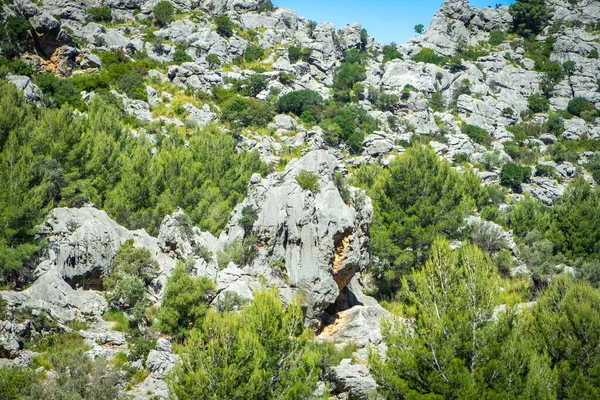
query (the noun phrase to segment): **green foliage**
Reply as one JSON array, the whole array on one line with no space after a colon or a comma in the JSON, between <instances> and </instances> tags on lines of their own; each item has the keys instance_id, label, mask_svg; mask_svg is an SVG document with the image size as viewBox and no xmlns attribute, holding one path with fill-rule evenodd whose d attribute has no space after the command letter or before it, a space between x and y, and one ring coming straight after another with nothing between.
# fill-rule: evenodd
<instances>
[{"instance_id":1,"label":"green foliage","mask_svg":"<svg viewBox=\"0 0 600 400\"><path fill-rule=\"evenodd\" d=\"M564 194L558 201L553 210L553 215L549 237L555 245L555 252L564 254L568 259L575 259L579 257L586 259L600 259L600 189L591 187L582 177L578 177L567 188Z\"/></svg>"},{"instance_id":2,"label":"green foliage","mask_svg":"<svg viewBox=\"0 0 600 400\"><path fill-rule=\"evenodd\" d=\"M263 0L265 1L261 1L257 9L257 11L258 13L269 12L275 11L276 9L272 3L271 0Z\"/></svg>"},{"instance_id":3,"label":"green foliage","mask_svg":"<svg viewBox=\"0 0 600 400\"><path fill-rule=\"evenodd\" d=\"M84 105L79 92L78 88L74 85L72 81L59 78L50 73L36 75L34 81L44 94L53 100L52 105L53 105L59 108L65 104L69 104L80 109L84 109Z\"/></svg>"},{"instance_id":4,"label":"green foliage","mask_svg":"<svg viewBox=\"0 0 600 400\"><path fill-rule=\"evenodd\" d=\"M11 15L7 15L3 21L0 21L0 49L2 52L2 57L10 60L18 57L20 52L24 50L25 44L28 36L28 32L32 29L31 25L25 17L19 14L15 14Z\"/></svg>"},{"instance_id":5,"label":"green foliage","mask_svg":"<svg viewBox=\"0 0 600 400\"><path fill-rule=\"evenodd\" d=\"M156 145L142 138L135 140L123 127L120 101L109 94L98 93L88 107L87 117L76 116L67 104L60 109L43 108L36 111L26 103L13 85L0 81L0 177L0 267L3 282L16 282L19 278L18 270L44 245L43 241L35 239L36 226L42 222L50 210L58 205L76 207L92 202L104 210L120 224L132 229L144 228L155 236L164 216L181 206L194 224L217 235L225 225L230 211L246 196L248 179L254 172L266 173L267 169L256 153L236 152L237 140L212 126L188 130L187 135L172 127L147 126L147 132L156 136L159 141ZM121 64L114 53L107 53L114 63ZM270 113L262 122L270 122Z\"/></svg>"},{"instance_id":6,"label":"green foliage","mask_svg":"<svg viewBox=\"0 0 600 400\"><path fill-rule=\"evenodd\" d=\"M588 285L574 282L566 276L561 276L556 279L539 299L533 310L533 334L537 340L535 344L549 355L551 366L557 377L557 385L556 394L558 398L594 398L600 396L600 315L598 311L600 307L600 293Z\"/></svg>"},{"instance_id":7,"label":"green foliage","mask_svg":"<svg viewBox=\"0 0 600 400\"><path fill-rule=\"evenodd\" d=\"M346 61L336 68L334 75L333 84L334 94L336 93L341 94L349 92L352 88L354 84L362 81L366 79L366 70L364 66L358 62L352 62Z\"/></svg>"},{"instance_id":8,"label":"green foliage","mask_svg":"<svg viewBox=\"0 0 600 400\"><path fill-rule=\"evenodd\" d=\"M294 46L290 46L289 48L288 46L288 56L290 63L294 64L302 58L302 53L300 49Z\"/></svg>"},{"instance_id":9,"label":"green foliage","mask_svg":"<svg viewBox=\"0 0 600 400\"><path fill-rule=\"evenodd\" d=\"M464 219L475 207L482 190L476 178L456 172L448 162L439 160L435 153L429 147L413 146L390 163L388 169L378 173L372 186L366 188L373 200L374 220L371 229L371 243L373 255L379 259L374 272L379 291L383 294L393 293L400 284L400 277L423 263L428 256L431 244L436 236L441 235L454 239L461 237ZM359 182L369 180L361 178ZM363 175L359 170L357 174Z\"/></svg>"},{"instance_id":10,"label":"green foliage","mask_svg":"<svg viewBox=\"0 0 600 400\"><path fill-rule=\"evenodd\" d=\"M333 173L333 179L334 183L338 190L343 200L346 204L350 204L350 192L346 183L344 176L341 172L337 171Z\"/></svg>"},{"instance_id":11,"label":"green foliage","mask_svg":"<svg viewBox=\"0 0 600 400\"><path fill-rule=\"evenodd\" d=\"M85 10L88 15L90 20L97 22L111 22L112 18L112 11L109 5L98 7L91 7Z\"/></svg>"},{"instance_id":12,"label":"green foliage","mask_svg":"<svg viewBox=\"0 0 600 400\"><path fill-rule=\"evenodd\" d=\"M570 100L567 107L567 111L571 114L575 116L581 116L582 112L587 111L596 111L594 105L589 101L581 97L577 97L571 100Z\"/></svg>"},{"instance_id":13,"label":"green foliage","mask_svg":"<svg viewBox=\"0 0 600 400\"><path fill-rule=\"evenodd\" d=\"M302 169L296 178L296 181L303 190L307 190L316 193L320 191L319 179L318 175L308 171Z\"/></svg>"},{"instance_id":14,"label":"green foliage","mask_svg":"<svg viewBox=\"0 0 600 400\"><path fill-rule=\"evenodd\" d=\"M103 319L109 322L113 322L112 330L120 332L128 332L130 327L130 322L124 312L119 310L107 310L104 314Z\"/></svg>"},{"instance_id":15,"label":"green foliage","mask_svg":"<svg viewBox=\"0 0 600 400\"><path fill-rule=\"evenodd\" d=\"M553 166L549 165L540 164L536 166L535 175L536 176L542 176L552 178L556 177L556 170Z\"/></svg>"},{"instance_id":16,"label":"green foliage","mask_svg":"<svg viewBox=\"0 0 600 400\"><path fill-rule=\"evenodd\" d=\"M76 350L69 348L49 357L55 374L55 379L49 383L34 385L31 389L31 398L42 399L84 399L113 400L119 397L119 376L117 370L108 366L106 360L102 357L93 360L80 349Z\"/></svg>"},{"instance_id":17,"label":"green foliage","mask_svg":"<svg viewBox=\"0 0 600 400\"><path fill-rule=\"evenodd\" d=\"M509 6L509 12L513 18L513 31L516 33L526 37L539 34L548 24L552 16L553 9L543 0L518 0Z\"/></svg>"},{"instance_id":18,"label":"green foliage","mask_svg":"<svg viewBox=\"0 0 600 400\"><path fill-rule=\"evenodd\" d=\"M444 111L446 106L445 101L443 95L440 91L437 91L432 93L431 97L428 104L431 109L436 112L442 112Z\"/></svg>"},{"instance_id":19,"label":"green foliage","mask_svg":"<svg viewBox=\"0 0 600 400\"><path fill-rule=\"evenodd\" d=\"M161 307L158 311L157 316L160 326L161 331L172 335L178 339L183 339L187 334L190 329L201 326L208 309L208 304L214 296L214 285L212 281L207 278L201 277L193 277L185 271L183 263L179 262L173 271L171 276L167 282Z\"/></svg>"},{"instance_id":20,"label":"green foliage","mask_svg":"<svg viewBox=\"0 0 600 400\"><path fill-rule=\"evenodd\" d=\"M244 53L244 58L246 62L252 62L259 61L263 59L264 59L265 53L263 48L257 45L251 43L247 47Z\"/></svg>"},{"instance_id":21,"label":"green foliage","mask_svg":"<svg viewBox=\"0 0 600 400\"><path fill-rule=\"evenodd\" d=\"M291 92L279 98L277 105L277 113L292 113L300 117L305 112L313 112L313 116L322 108L323 100L320 94L311 90L300 90Z\"/></svg>"},{"instance_id":22,"label":"green foliage","mask_svg":"<svg viewBox=\"0 0 600 400\"><path fill-rule=\"evenodd\" d=\"M356 153L360 151L364 137L370 134L377 129L377 121L372 118L364 109L355 105L347 105L341 108L335 107L329 107L323 112L327 117L320 123L325 133L324 138L326 142L331 145L335 145L341 143L346 143L352 152Z\"/></svg>"},{"instance_id":23,"label":"green foliage","mask_svg":"<svg viewBox=\"0 0 600 400\"><path fill-rule=\"evenodd\" d=\"M222 115L222 120L232 122L241 126L264 126L271 122L274 115L274 110L272 105L268 102L251 98L243 98L238 96L234 96L224 102L221 107Z\"/></svg>"},{"instance_id":24,"label":"green foliage","mask_svg":"<svg viewBox=\"0 0 600 400\"><path fill-rule=\"evenodd\" d=\"M179 43L176 45L176 49L173 58L173 62L177 64L180 64L186 62L190 62L192 61L192 57L187 54L185 50L186 50L186 47L184 43Z\"/></svg>"},{"instance_id":25,"label":"green foliage","mask_svg":"<svg viewBox=\"0 0 600 400\"><path fill-rule=\"evenodd\" d=\"M159 26L164 26L171 22L173 19L174 12L174 8L170 1L160 0L152 10L154 18L156 22Z\"/></svg>"},{"instance_id":26,"label":"green foliage","mask_svg":"<svg viewBox=\"0 0 600 400\"><path fill-rule=\"evenodd\" d=\"M507 33L502 30L498 29L494 29L490 32L490 36L488 42L488 43L493 46L497 46L499 45L505 40L506 34Z\"/></svg>"},{"instance_id":27,"label":"green foliage","mask_svg":"<svg viewBox=\"0 0 600 400\"><path fill-rule=\"evenodd\" d=\"M448 57L439 56L435 53L433 49L427 48L422 48L419 52L411 57L411 60L415 62L420 62L433 64L438 65L443 65L448 61Z\"/></svg>"},{"instance_id":28,"label":"green foliage","mask_svg":"<svg viewBox=\"0 0 600 400\"><path fill-rule=\"evenodd\" d=\"M110 274L104 276L103 280L104 288L110 292L111 306L114 308L130 310L133 314L135 320L140 321L143 317L143 312L148 304L146 296L146 288L158 274L159 265L147 248L137 248L133 247L133 241L131 240L123 244L112 263L112 270Z\"/></svg>"},{"instance_id":29,"label":"green foliage","mask_svg":"<svg viewBox=\"0 0 600 400\"><path fill-rule=\"evenodd\" d=\"M486 147L490 147L492 142L492 136L484 129L477 126L468 124L463 122L461 125L461 132L467 135L472 140L476 143L480 144Z\"/></svg>"},{"instance_id":30,"label":"green foliage","mask_svg":"<svg viewBox=\"0 0 600 400\"><path fill-rule=\"evenodd\" d=\"M227 16L223 15L215 18L214 23L215 21L216 27L216 32L221 36L227 38L233 36L233 30L235 25Z\"/></svg>"},{"instance_id":31,"label":"green foliage","mask_svg":"<svg viewBox=\"0 0 600 400\"><path fill-rule=\"evenodd\" d=\"M275 292L262 290L255 293L255 298L252 304L242 309L240 313L219 314L210 310L200 328L193 331L182 350L182 360L175 367L168 380L171 393L181 399L308 399L315 387L322 369L321 351L309 342L309 332L303 330L303 315L299 302L294 302L285 309Z\"/></svg>"},{"instance_id":32,"label":"green foliage","mask_svg":"<svg viewBox=\"0 0 600 400\"><path fill-rule=\"evenodd\" d=\"M222 63L218 56L216 54L212 54L212 53L207 55L206 60L211 66L212 67L218 66Z\"/></svg>"},{"instance_id":33,"label":"green foliage","mask_svg":"<svg viewBox=\"0 0 600 400\"><path fill-rule=\"evenodd\" d=\"M535 113L540 113L545 112L549 110L549 101L546 97L539 94L533 94L528 97L528 106L531 111Z\"/></svg>"},{"instance_id":34,"label":"green foliage","mask_svg":"<svg viewBox=\"0 0 600 400\"><path fill-rule=\"evenodd\" d=\"M402 59L402 55L399 51L397 45L393 42L388 45L384 45L383 48L383 62L384 64L389 61L391 61L395 59Z\"/></svg>"},{"instance_id":35,"label":"green foliage","mask_svg":"<svg viewBox=\"0 0 600 400\"><path fill-rule=\"evenodd\" d=\"M506 162L502 167L500 175L500 180L501 184L514 190L520 193L521 187L521 183L523 183L528 176L526 176L526 169L512 162Z\"/></svg>"},{"instance_id":36,"label":"green foliage","mask_svg":"<svg viewBox=\"0 0 600 400\"><path fill-rule=\"evenodd\" d=\"M414 31L418 34L422 34L424 31L424 25L422 24L418 24L414 26Z\"/></svg>"},{"instance_id":37,"label":"green foliage","mask_svg":"<svg viewBox=\"0 0 600 400\"><path fill-rule=\"evenodd\" d=\"M597 153L592 156L588 158L588 163L586 164L586 168L588 169L597 185L598 184L600 184L600 153Z\"/></svg>"},{"instance_id":38,"label":"green foliage","mask_svg":"<svg viewBox=\"0 0 600 400\"><path fill-rule=\"evenodd\" d=\"M40 382L40 376L35 372L30 369L17 367L0 367L0 393L2 393L2 398L6 400L19 400L29 397L34 386Z\"/></svg>"},{"instance_id":39,"label":"green foliage","mask_svg":"<svg viewBox=\"0 0 600 400\"><path fill-rule=\"evenodd\" d=\"M545 125L547 130L551 133L555 135L561 135L564 131L564 122L563 118L559 115L555 113L551 113L548 118Z\"/></svg>"},{"instance_id":40,"label":"green foliage","mask_svg":"<svg viewBox=\"0 0 600 400\"><path fill-rule=\"evenodd\" d=\"M245 206L242 210L242 217L239 221L240 226L244 229L245 232L250 232L254 224L258 218L258 210L252 206Z\"/></svg>"},{"instance_id":41,"label":"green foliage","mask_svg":"<svg viewBox=\"0 0 600 400\"><path fill-rule=\"evenodd\" d=\"M370 354L371 370L380 388L380 393L387 399L410 398L453 399L483 397L488 398L521 397L528 398L539 392L546 393L552 388L550 370L547 359L532 350L531 339L526 336L527 331L517 313L507 312L493 320L492 313L498 302L498 280L493 263L476 247L469 245L452 252L447 241L436 241L432 248L432 257L420 271L414 272L410 281L404 278L402 295L408 305L414 308L414 318L409 329L400 321L384 324L383 334L387 345L386 360L381 359L374 353Z\"/></svg>"}]
</instances>

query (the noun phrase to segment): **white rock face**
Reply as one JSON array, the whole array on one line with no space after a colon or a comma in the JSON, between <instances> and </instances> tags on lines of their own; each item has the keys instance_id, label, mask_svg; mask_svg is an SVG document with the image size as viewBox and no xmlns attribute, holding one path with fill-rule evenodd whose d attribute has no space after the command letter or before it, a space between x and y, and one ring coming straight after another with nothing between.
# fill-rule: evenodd
<instances>
[{"instance_id":1,"label":"white rock face","mask_svg":"<svg viewBox=\"0 0 600 400\"><path fill-rule=\"evenodd\" d=\"M349 283L353 276L368 265L368 226L372 217L371 201L359 190L352 191L356 208L345 203L333 181L332 176L339 162L327 151L312 151L299 160L290 162L284 172L272 174L263 179L257 175L253 176L249 185L249 197L237 207L226 229L219 239L220 246L244 238L244 230L239 224L244 206L258 209L258 217L252 229L259 242L257 258L248 265L239 266L238 275L250 288L259 288L259 276L266 276L269 286L278 287L284 300L289 301L294 296L302 292L306 306L308 322L318 325L323 310L336 301L341 290ZM302 170L316 174L320 190L316 193L302 189L296 179ZM218 274L218 287L226 278L229 286L232 282L231 275Z\"/></svg>"}]
</instances>

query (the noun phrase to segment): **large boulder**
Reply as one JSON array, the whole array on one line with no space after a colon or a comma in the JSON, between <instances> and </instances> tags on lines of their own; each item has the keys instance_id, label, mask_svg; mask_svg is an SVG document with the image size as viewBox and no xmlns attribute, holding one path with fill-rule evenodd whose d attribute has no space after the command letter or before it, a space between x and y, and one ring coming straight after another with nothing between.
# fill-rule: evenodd
<instances>
[{"instance_id":1,"label":"large boulder","mask_svg":"<svg viewBox=\"0 0 600 400\"><path fill-rule=\"evenodd\" d=\"M284 172L272 174L265 178L255 175L251 179L248 190L249 197L236 208L226 229L219 240L222 249L229 243L240 241L250 233L257 238L256 257L239 268L244 272L238 275L252 289L259 287L260 276L265 277L269 286L278 288L283 299L287 301L301 293L306 307L307 323L317 327L325 309L335 302L344 287L348 285L354 276L368 265L369 257L368 249L369 239L368 229L372 216L372 206L370 200L363 191L350 187L349 205L342 197L333 180L333 174L338 164L337 158L325 151L312 151L301 159L290 162ZM304 190L296 179L302 171L313 173L320 190ZM256 211L257 218L249 232L243 211L251 208Z\"/></svg>"}]
</instances>

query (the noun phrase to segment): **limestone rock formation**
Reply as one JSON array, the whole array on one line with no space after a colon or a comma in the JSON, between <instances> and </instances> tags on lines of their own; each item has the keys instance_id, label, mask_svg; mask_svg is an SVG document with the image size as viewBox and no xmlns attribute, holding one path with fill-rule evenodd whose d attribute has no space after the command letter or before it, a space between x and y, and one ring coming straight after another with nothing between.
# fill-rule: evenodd
<instances>
[{"instance_id":1,"label":"limestone rock formation","mask_svg":"<svg viewBox=\"0 0 600 400\"><path fill-rule=\"evenodd\" d=\"M257 175L252 177L249 186L249 197L237 207L225 231L219 239L220 246L242 240L247 233L255 235L258 241L256 258L245 265L240 266L242 270L240 278L251 288L257 288L260 275L266 277L269 285L279 288L284 299L290 301L292 297L301 293L305 303L307 319L316 326L324 310L336 301L342 289L349 284L353 276L365 268L369 261L368 248L369 242L368 229L372 216L371 202L362 191L352 190L351 206L345 203L333 181L333 175L338 165L336 158L326 151L312 151L302 158L291 162L284 172L271 174L264 179ZM320 190L304 190L296 179L302 171L314 174ZM257 211L257 217L249 233L242 227L243 209L249 206ZM220 273L217 279L218 284L222 279Z\"/></svg>"}]
</instances>

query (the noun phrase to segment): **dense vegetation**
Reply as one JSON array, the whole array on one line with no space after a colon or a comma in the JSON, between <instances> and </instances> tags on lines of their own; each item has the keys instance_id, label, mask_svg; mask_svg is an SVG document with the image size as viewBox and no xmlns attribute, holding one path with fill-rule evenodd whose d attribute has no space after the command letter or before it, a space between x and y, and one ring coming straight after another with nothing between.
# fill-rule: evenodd
<instances>
[{"instance_id":1,"label":"dense vegetation","mask_svg":"<svg viewBox=\"0 0 600 400\"><path fill-rule=\"evenodd\" d=\"M170 127L151 124L146 126L147 133L156 141L155 145L143 135L135 138L123 123L123 113L114 97L108 94L96 96L88 107L88 118L74 116L71 106L65 105L60 108L44 108L37 111L25 102L14 86L2 81L0 85L0 102L3 112L0 118L0 202L4 205L0 209L0 254L3 279L15 279L18 270L44 243L33 240L36 226L54 206L80 206L90 201L104 209L120 223L132 229L144 228L155 235L164 216L179 206L185 210L195 224L215 233L224 227L230 209L245 196L247 182L252 173L268 171L255 153L235 152L236 139L210 126L203 129L190 129L183 132Z\"/></svg>"},{"instance_id":2,"label":"dense vegetation","mask_svg":"<svg viewBox=\"0 0 600 400\"><path fill-rule=\"evenodd\" d=\"M600 294L588 285L574 282L567 276L558 277L531 308L517 309L509 305L503 310L499 310L499 282L493 263L476 247L469 245L453 252L445 240L433 243L431 258L422 269L403 281L403 296L414 320L408 328L402 321L389 323L384 334L388 346L387 359L381 359L375 354L371 354L372 370L386 398L419 398L424 395L431 399L486 398L579 398L583 395L592 398L599 396L600 338Z\"/></svg>"}]
</instances>

